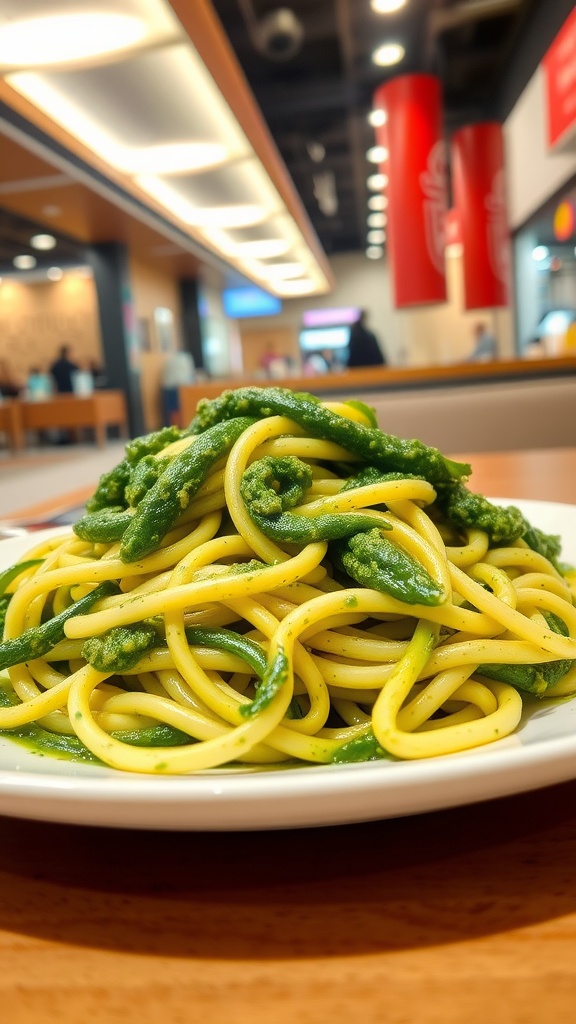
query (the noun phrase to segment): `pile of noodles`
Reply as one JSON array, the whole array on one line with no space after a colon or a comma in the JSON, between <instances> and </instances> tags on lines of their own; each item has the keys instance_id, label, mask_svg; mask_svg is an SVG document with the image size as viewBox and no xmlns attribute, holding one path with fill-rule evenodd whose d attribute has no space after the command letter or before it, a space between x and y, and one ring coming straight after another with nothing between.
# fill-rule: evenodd
<instances>
[{"instance_id":1,"label":"pile of noodles","mask_svg":"<svg viewBox=\"0 0 576 1024\"><path fill-rule=\"evenodd\" d=\"M334 443L304 436L283 417L269 416L244 429L226 459L216 464L188 508L156 550L135 563L122 562L118 544L82 541L72 530L44 539L24 556L33 563L10 585L4 639L16 638L88 593L103 580L116 580L121 591L66 622L65 637L48 653L8 668L11 706L0 708L0 729L13 730L31 723L62 737L72 736L105 764L130 772L187 773L226 765L244 769L304 762L317 764L374 758L410 759L434 757L481 746L511 734L520 723L524 697L516 687L477 671L482 665L542 665L567 659L567 670L545 696L565 696L576 690L576 618L568 575L519 540L509 545L490 545L487 534L474 528L459 532L428 511L436 495L432 484L409 476L343 491L342 463L351 457ZM265 536L250 517L239 490L245 467L266 455L295 455L311 467L313 479L299 510L309 516L369 508L396 544L414 557L442 588L445 598L434 606L415 605L348 580L331 561L327 541L279 544ZM122 674L97 670L82 655L85 640L143 621L154 623L160 641ZM285 673L255 714L247 714L262 685L255 668L238 653L189 640L190 629L223 630L259 646L268 667L284 657ZM562 619L568 636L550 629L547 613ZM361 421L362 414L349 409L343 413ZM177 449L196 440L192 437L176 442Z\"/></svg>"}]
</instances>

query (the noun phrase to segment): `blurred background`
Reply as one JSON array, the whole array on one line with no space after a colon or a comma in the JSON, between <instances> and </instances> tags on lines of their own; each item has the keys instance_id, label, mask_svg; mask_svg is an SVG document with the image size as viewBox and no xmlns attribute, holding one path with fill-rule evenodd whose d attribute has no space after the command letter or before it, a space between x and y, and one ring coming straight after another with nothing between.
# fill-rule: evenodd
<instances>
[{"instance_id":1,"label":"blurred background","mask_svg":"<svg viewBox=\"0 0 576 1024\"><path fill-rule=\"evenodd\" d=\"M181 386L193 388L193 397L229 382L310 379L310 389L390 388L532 376L573 376L576 344L576 16L574 4L563 0L309 0L62 0L4 0L0 12L0 387L4 401L46 401L60 390L52 368L63 353L73 369L69 391L77 396L118 389L126 398L129 430L133 435L183 418ZM378 354L352 356L351 334L361 313Z\"/></svg>"}]
</instances>

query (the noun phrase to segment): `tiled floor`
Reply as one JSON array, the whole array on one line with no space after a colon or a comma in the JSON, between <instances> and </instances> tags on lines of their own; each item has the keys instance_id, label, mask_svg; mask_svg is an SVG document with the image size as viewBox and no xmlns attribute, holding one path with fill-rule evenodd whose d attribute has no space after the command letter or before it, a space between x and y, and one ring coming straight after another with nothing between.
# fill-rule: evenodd
<instances>
[{"instance_id":1,"label":"tiled floor","mask_svg":"<svg viewBox=\"0 0 576 1024\"><path fill-rule=\"evenodd\" d=\"M16 457L4 450L0 452L0 519L6 519L18 511L92 484L96 484L101 474L112 468L124 455L124 442L113 440L101 449L91 445L54 446L43 448L30 449Z\"/></svg>"}]
</instances>

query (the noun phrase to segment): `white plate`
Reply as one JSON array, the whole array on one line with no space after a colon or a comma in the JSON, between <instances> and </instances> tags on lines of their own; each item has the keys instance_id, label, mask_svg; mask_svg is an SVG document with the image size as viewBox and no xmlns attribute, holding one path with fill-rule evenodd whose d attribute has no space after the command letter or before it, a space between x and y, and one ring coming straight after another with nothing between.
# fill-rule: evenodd
<instances>
[{"instance_id":1,"label":"white plate","mask_svg":"<svg viewBox=\"0 0 576 1024\"><path fill-rule=\"evenodd\" d=\"M337 766L304 767L259 773L219 770L194 776L164 777L125 774L114 770L38 756L6 738L0 738L0 813L31 819L103 826L173 830L238 830L307 827L382 819L466 804L538 788L576 777L576 700L556 703L543 701L525 720L515 735L476 751L417 762L377 762ZM532 523L545 531L562 534L564 560L576 562L576 506L531 501L515 501ZM50 530L27 537L0 542L0 569L11 564Z\"/></svg>"}]
</instances>

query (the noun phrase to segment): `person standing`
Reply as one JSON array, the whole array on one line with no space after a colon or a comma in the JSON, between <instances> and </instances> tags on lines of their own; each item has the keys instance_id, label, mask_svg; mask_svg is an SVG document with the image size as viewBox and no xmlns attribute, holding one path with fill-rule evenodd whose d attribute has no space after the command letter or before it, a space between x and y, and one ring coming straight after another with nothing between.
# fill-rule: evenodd
<instances>
[{"instance_id":1,"label":"person standing","mask_svg":"<svg viewBox=\"0 0 576 1024\"><path fill-rule=\"evenodd\" d=\"M54 381L55 389L58 393L72 393L74 389L73 385L74 379L74 375L79 369L78 365L73 362L70 358L70 350L69 346L65 345L60 348L58 359L53 362L50 367L50 373Z\"/></svg>"},{"instance_id":2,"label":"person standing","mask_svg":"<svg viewBox=\"0 0 576 1024\"><path fill-rule=\"evenodd\" d=\"M497 346L495 337L484 323L479 322L474 325L473 333L474 339L474 348L466 361L471 362L486 362L491 361L497 358Z\"/></svg>"},{"instance_id":3,"label":"person standing","mask_svg":"<svg viewBox=\"0 0 576 1024\"><path fill-rule=\"evenodd\" d=\"M351 326L349 338L349 352L347 364L349 368L384 365L386 362L376 336L366 325L366 312L362 310L357 320Z\"/></svg>"}]
</instances>

